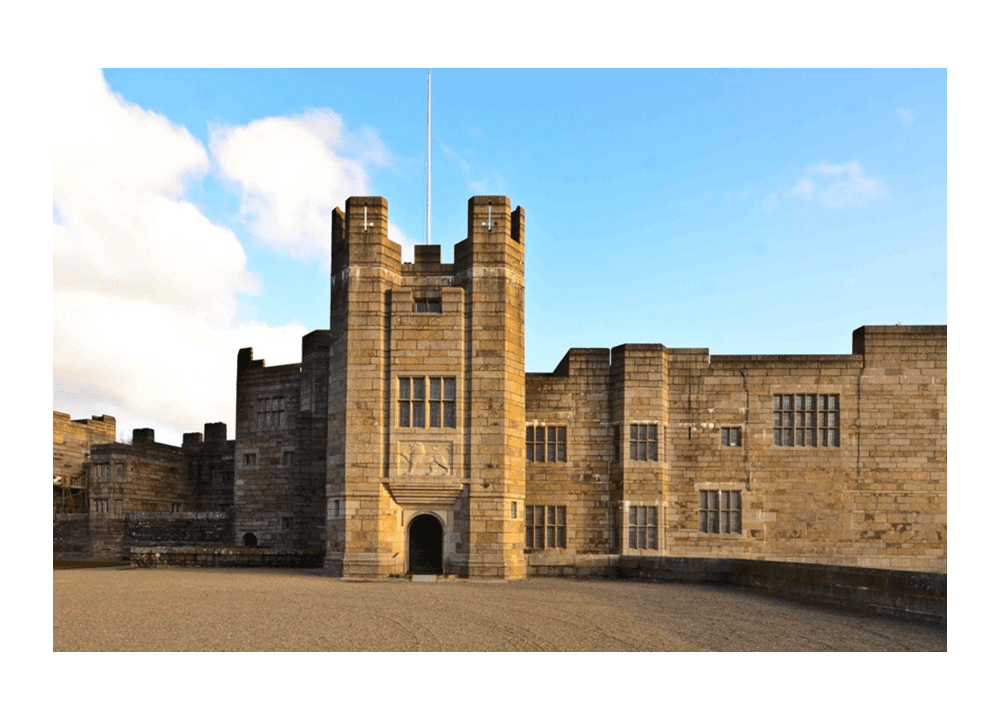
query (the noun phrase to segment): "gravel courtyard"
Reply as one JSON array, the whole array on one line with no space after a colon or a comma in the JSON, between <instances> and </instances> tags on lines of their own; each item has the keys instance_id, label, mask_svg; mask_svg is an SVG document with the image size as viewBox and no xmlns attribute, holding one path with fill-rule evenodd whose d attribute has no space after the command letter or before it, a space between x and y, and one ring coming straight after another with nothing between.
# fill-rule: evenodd
<instances>
[{"instance_id":1,"label":"gravel courtyard","mask_svg":"<svg viewBox=\"0 0 1000 720\"><path fill-rule=\"evenodd\" d=\"M352 582L325 577L316 571L96 568L53 571L54 651L946 651L948 631L943 627L816 608L722 587L677 584L537 579L516 582L408 581Z\"/></svg>"}]
</instances>

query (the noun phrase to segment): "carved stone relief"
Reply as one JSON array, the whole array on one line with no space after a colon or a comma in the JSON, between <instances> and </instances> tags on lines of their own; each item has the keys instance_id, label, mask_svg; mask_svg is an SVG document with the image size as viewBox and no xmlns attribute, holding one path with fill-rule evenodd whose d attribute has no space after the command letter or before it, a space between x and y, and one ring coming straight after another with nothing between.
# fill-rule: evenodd
<instances>
[{"instance_id":1,"label":"carved stone relief","mask_svg":"<svg viewBox=\"0 0 1000 720\"><path fill-rule=\"evenodd\" d=\"M410 441L398 443L398 471L399 475L416 476L444 476L452 474L452 442L432 442Z\"/></svg>"}]
</instances>

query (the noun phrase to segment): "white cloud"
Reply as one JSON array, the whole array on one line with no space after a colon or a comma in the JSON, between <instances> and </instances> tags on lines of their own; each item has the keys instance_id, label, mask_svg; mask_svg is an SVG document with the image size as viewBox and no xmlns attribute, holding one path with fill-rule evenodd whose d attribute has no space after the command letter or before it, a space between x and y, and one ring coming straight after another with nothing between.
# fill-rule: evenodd
<instances>
[{"instance_id":1,"label":"white cloud","mask_svg":"<svg viewBox=\"0 0 1000 720\"><path fill-rule=\"evenodd\" d=\"M369 194L369 166L385 166L388 162L388 154L374 130L365 126L356 133L346 132L341 116L329 110L314 110L295 117L273 117L256 120L244 126L212 128L210 146L222 176L239 185L241 198L240 210L254 233L267 244L300 257L328 258L331 207L342 206L348 196ZM413 246L394 226L390 226L391 240Z\"/></svg>"},{"instance_id":2,"label":"white cloud","mask_svg":"<svg viewBox=\"0 0 1000 720\"><path fill-rule=\"evenodd\" d=\"M816 202L830 209L839 209L855 206L863 206L874 200L885 200L886 193L880 181L867 176L858 162L854 161L839 165L823 163L807 168L806 175L798 180L792 187L775 191L765 201L765 207L772 210L780 199L798 199L810 202Z\"/></svg>"},{"instance_id":3,"label":"white cloud","mask_svg":"<svg viewBox=\"0 0 1000 720\"><path fill-rule=\"evenodd\" d=\"M53 348L54 410L81 406L81 395L110 401L132 413L191 431L200 430L203 422L233 421L236 351L247 344L271 351L270 364L297 361L303 327L294 323L280 328L234 323L238 294L258 292L260 282L247 270L244 250L232 230L214 224L183 196L186 184L207 172L209 165L205 149L186 129L111 94L99 71L63 77L66 103L55 124L53 163ZM93 406L88 413L100 414L108 410Z\"/></svg>"}]
</instances>

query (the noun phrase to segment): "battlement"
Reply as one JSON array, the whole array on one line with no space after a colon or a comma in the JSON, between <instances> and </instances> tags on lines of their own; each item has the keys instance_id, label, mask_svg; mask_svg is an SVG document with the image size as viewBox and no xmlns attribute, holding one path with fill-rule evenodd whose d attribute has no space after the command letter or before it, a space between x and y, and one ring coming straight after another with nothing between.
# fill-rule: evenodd
<instances>
[{"instance_id":1,"label":"battlement","mask_svg":"<svg viewBox=\"0 0 1000 720\"><path fill-rule=\"evenodd\" d=\"M225 423L221 422L204 424L204 435L198 432L186 433L183 436L182 448L186 449L196 449L204 444L211 445L218 445L227 443L227 427Z\"/></svg>"}]
</instances>

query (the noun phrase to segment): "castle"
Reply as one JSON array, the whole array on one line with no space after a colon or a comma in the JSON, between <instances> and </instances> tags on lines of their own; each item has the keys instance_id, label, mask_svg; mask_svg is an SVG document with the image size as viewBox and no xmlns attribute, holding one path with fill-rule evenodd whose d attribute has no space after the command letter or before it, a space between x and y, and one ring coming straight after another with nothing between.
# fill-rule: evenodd
<instances>
[{"instance_id":1,"label":"castle","mask_svg":"<svg viewBox=\"0 0 1000 720\"><path fill-rule=\"evenodd\" d=\"M440 245L416 246L414 263L402 263L400 246L388 238L388 204L381 197L353 197L332 213L330 327L304 336L301 363L269 367L247 347L237 355L235 440L220 422L185 436L181 448L155 443L152 430L135 430L132 444L114 443L114 418L73 421L57 412L54 417L54 475L88 479L56 486L55 551L66 556L121 557L143 546L253 547L278 552L306 554L335 576L371 578L426 573L482 578L596 574L629 558L736 558L946 573L947 385L947 326L865 326L854 331L852 355L710 355L708 349L672 349L650 343L570 350L551 373L524 372L525 214L504 196L477 196L468 201L468 237L455 245L453 264L441 264Z\"/></svg>"}]
</instances>

